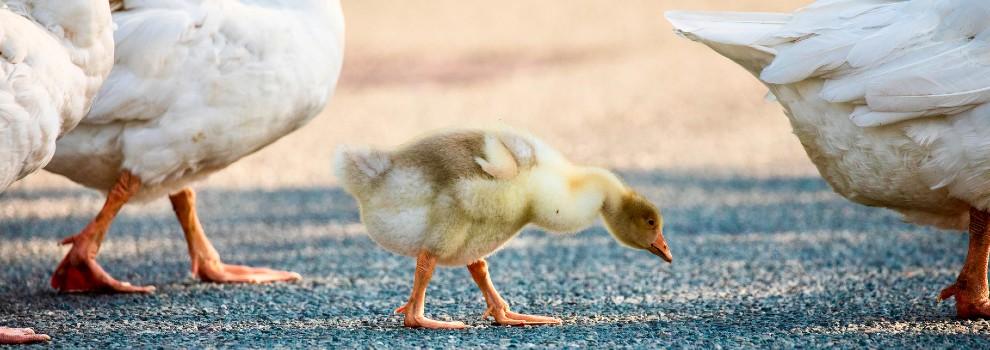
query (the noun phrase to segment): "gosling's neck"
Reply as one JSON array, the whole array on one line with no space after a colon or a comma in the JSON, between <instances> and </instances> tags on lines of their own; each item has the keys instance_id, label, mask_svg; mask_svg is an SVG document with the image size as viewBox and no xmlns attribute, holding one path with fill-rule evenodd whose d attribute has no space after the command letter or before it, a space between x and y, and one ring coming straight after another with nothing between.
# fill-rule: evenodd
<instances>
[{"instance_id":1,"label":"gosling's neck","mask_svg":"<svg viewBox=\"0 0 990 350\"><path fill-rule=\"evenodd\" d=\"M630 191L620 179L615 174L608 170L594 167L578 167L571 179L572 183L572 188L583 188L595 193L599 193L603 199L600 207L600 211L603 215L607 216L620 210L623 199Z\"/></svg>"}]
</instances>

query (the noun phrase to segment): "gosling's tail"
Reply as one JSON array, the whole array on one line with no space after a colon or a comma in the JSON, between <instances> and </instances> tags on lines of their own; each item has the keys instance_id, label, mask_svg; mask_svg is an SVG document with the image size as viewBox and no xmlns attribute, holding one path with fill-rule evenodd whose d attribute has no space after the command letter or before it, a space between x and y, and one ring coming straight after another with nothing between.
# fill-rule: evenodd
<instances>
[{"instance_id":1,"label":"gosling's tail","mask_svg":"<svg viewBox=\"0 0 990 350\"><path fill-rule=\"evenodd\" d=\"M356 196L366 193L372 189L376 181L389 171L393 167L388 153L363 147L339 146L336 151L334 159L334 168L335 174L345 190Z\"/></svg>"}]
</instances>

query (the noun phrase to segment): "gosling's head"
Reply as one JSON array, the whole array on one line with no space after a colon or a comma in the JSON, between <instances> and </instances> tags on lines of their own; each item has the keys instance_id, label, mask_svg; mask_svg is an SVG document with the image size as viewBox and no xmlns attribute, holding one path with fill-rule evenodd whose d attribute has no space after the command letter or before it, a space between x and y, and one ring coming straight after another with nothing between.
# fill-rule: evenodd
<instances>
[{"instance_id":1,"label":"gosling's head","mask_svg":"<svg viewBox=\"0 0 990 350\"><path fill-rule=\"evenodd\" d=\"M619 203L606 203L602 211L603 218L609 232L621 243L633 248L647 250L668 262L672 262L672 256L662 233L663 219L657 207L635 192L630 191L623 195Z\"/></svg>"}]
</instances>

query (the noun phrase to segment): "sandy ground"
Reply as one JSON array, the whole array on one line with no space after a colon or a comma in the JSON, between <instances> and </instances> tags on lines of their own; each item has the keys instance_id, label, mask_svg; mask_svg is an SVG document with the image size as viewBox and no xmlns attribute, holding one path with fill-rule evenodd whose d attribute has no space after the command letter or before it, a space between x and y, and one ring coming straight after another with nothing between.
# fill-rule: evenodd
<instances>
[{"instance_id":1,"label":"sandy ground","mask_svg":"<svg viewBox=\"0 0 990 350\"><path fill-rule=\"evenodd\" d=\"M58 238L78 231L102 204L100 196L52 174L39 173L17 183L0 198L0 322L52 332L58 346L171 345L180 346L268 345L431 346L672 346L900 346L904 347L987 346L990 323L953 321L951 303L934 304L934 294L953 279L963 257L965 237L904 225L886 211L855 206L832 194L818 178L777 104L764 101L765 89L749 74L706 48L675 36L661 14L670 9L781 11L794 9L806 1L699 1L583 0L531 1L431 0L427 1L343 0L348 22L346 67L337 93L325 112L306 127L202 182L205 225L225 255L236 261L279 266L302 272L308 279L298 284L275 286L222 286L198 284L188 279L184 247L165 200L126 208L109 237L102 260L118 277L162 287L154 296L59 296L47 289L47 277L65 250L54 245ZM599 227L567 238L530 231L494 258L496 281L523 311L552 313L567 319L565 326L539 329L503 329L472 320L478 328L466 333L406 332L389 312L407 294L409 261L383 252L364 236L352 202L337 189L328 164L338 144L396 145L432 129L462 126L511 126L539 135L576 161L619 169L667 210L668 233L679 263L667 269L651 256L618 248ZM462 271L444 270L438 277L429 312L462 321L480 315L480 299Z\"/></svg>"}]
</instances>

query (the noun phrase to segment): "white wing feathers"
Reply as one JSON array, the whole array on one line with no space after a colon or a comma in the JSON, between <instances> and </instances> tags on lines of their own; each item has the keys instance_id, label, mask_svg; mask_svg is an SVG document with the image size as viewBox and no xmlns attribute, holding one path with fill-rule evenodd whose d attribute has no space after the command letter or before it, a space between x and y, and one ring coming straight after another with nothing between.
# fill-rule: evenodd
<instances>
[{"instance_id":1,"label":"white wing feathers","mask_svg":"<svg viewBox=\"0 0 990 350\"><path fill-rule=\"evenodd\" d=\"M905 72L909 72L919 66L932 62L937 62L945 56L953 53L961 48L958 42L949 42L945 43L936 43L920 47L897 58L867 68L849 69L837 74L833 74L825 83L820 96L829 102L851 102L855 101L864 105L867 86L874 82L887 77Z\"/></svg>"},{"instance_id":2,"label":"white wing feathers","mask_svg":"<svg viewBox=\"0 0 990 350\"><path fill-rule=\"evenodd\" d=\"M761 79L769 83L778 84L787 84L834 72L848 62L854 53L859 61L870 59L864 54L872 51L863 46L873 41L884 41L883 38L868 38L872 33L881 31L895 21L900 4L890 4L890 1L861 1L831 1L827 4L816 3L795 13L794 20L786 25L779 31L762 41L778 49L778 54L774 62L762 72Z\"/></svg>"},{"instance_id":3,"label":"white wing feathers","mask_svg":"<svg viewBox=\"0 0 990 350\"><path fill-rule=\"evenodd\" d=\"M177 48L182 37L192 26L192 19L184 12L168 10L155 10L114 16L119 28L115 33L116 50L115 65L109 77L105 82L88 116L84 119L84 123L97 124L123 120L144 120L157 117L172 99L171 89L163 89L163 85L171 80L169 64L182 63L174 57L182 53Z\"/></svg>"},{"instance_id":4,"label":"white wing feathers","mask_svg":"<svg viewBox=\"0 0 990 350\"><path fill-rule=\"evenodd\" d=\"M866 93L867 102L871 108L883 111L902 112L913 112L936 108L956 107L986 103L990 98L990 44L981 37L974 40L947 55L940 55L939 61L929 60L908 72L892 75L873 84Z\"/></svg>"},{"instance_id":5,"label":"white wing feathers","mask_svg":"<svg viewBox=\"0 0 990 350\"><path fill-rule=\"evenodd\" d=\"M959 113L990 102L990 3L978 0L824 0L815 3L795 13L792 21L760 41L778 51L774 61L762 71L761 79L771 84L788 84L811 78L825 79L821 97L829 102L852 103L857 105L850 117L857 125L864 127L878 126L921 117Z\"/></svg>"},{"instance_id":6,"label":"white wing feathers","mask_svg":"<svg viewBox=\"0 0 990 350\"><path fill-rule=\"evenodd\" d=\"M815 36L802 40L791 46L778 50L777 56L770 65L763 70L760 77L763 81L773 84L787 84L800 81L810 76L837 69L842 65L859 37L857 33L843 32L838 32L831 35Z\"/></svg>"},{"instance_id":7,"label":"white wing feathers","mask_svg":"<svg viewBox=\"0 0 990 350\"><path fill-rule=\"evenodd\" d=\"M189 63L198 56L208 56L213 47L196 47L197 40L214 32L221 13L214 7L191 4L187 1L126 1L125 10L117 12L113 16L117 29L114 34L116 46L114 67L83 123L100 124L121 121L148 120L159 117L168 106L172 106L179 95L185 93L179 72L184 72L190 69L200 69L203 65Z\"/></svg>"},{"instance_id":8,"label":"white wing feathers","mask_svg":"<svg viewBox=\"0 0 990 350\"><path fill-rule=\"evenodd\" d=\"M788 23L792 18L791 14L764 13L722 12L713 14L701 12L675 11L669 11L665 15L680 35L702 38L706 41L745 46L756 46L758 42Z\"/></svg>"},{"instance_id":9,"label":"white wing feathers","mask_svg":"<svg viewBox=\"0 0 990 350\"><path fill-rule=\"evenodd\" d=\"M849 53L847 61L850 66L856 68L869 67L903 52L906 48L918 46L927 33L931 33L939 22L934 15L926 13L918 18L912 18L908 20L900 20L859 40Z\"/></svg>"}]
</instances>

